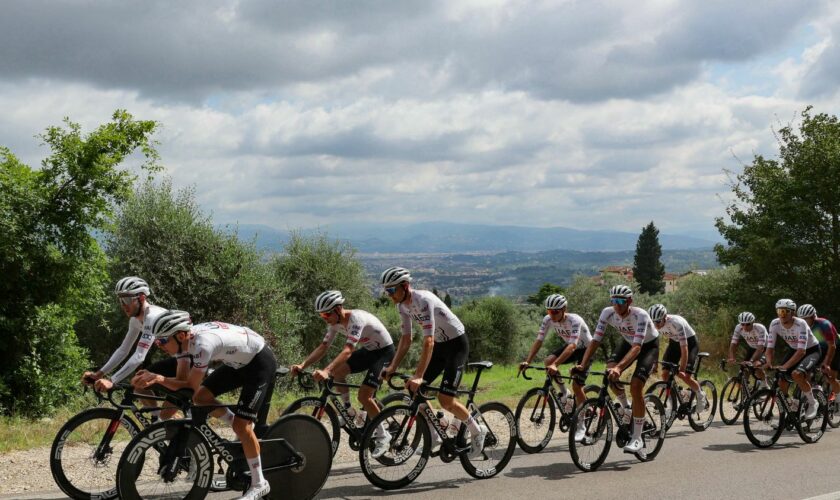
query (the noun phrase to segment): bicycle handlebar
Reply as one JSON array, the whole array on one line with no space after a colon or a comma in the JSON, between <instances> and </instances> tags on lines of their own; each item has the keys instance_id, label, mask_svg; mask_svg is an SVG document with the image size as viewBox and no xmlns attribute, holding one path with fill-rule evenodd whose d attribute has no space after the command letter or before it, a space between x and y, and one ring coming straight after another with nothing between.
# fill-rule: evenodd
<instances>
[{"instance_id":1,"label":"bicycle handlebar","mask_svg":"<svg viewBox=\"0 0 840 500\"><path fill-rule=\"evenodd\" d=\"M531 369L543 371L547 371L547 367L534 366L530 364L520 369L516 377L522 376L526 380L531 380L534 378L527 376L527 371ZM562 375L558 372L553 375L553 378L560 379L573 380L573 377L569 376Z\"/></svg>"}]
</instances>

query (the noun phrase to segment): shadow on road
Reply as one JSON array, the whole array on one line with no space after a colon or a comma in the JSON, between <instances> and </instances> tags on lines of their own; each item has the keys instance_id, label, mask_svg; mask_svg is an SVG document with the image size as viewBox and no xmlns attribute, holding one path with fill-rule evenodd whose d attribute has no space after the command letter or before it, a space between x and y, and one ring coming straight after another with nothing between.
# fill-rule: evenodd
<instances>
[{"instance_id":1,"label":"shadow on road","mask_svg":"<svg viewBox=\"0 0 840 500\"><path fill-rule=\"evenodd\" d=\"M733 451L741 453L764 452L770 450L776 450L794 448L800 448L803 443L778 443L768 448L759 448L748 442L743 443L735 443L715 444L711 444L703 447L703 449L711 451Z\"/></svg>"},{"instance_id":2,"label":"shadow on road","mask_svg":"<svg viewBox=\"0 0 840 500\"><path fill-rule=\"evenodd\" d=\"M475 481L475 479L469 478L460 478L448 480L428 483L420 482L414 482L401 489L388 491L378 489L370 484L366 484L358 486L349 486L343 485L322 489L317 498L338 498L347 499L355 497L373 498L374 497L387 497L427 492L432 490L449 489L455 490L460 488L462 484ZM447 496L444 492L439 496Z\"/></svg>"}]
</instances>

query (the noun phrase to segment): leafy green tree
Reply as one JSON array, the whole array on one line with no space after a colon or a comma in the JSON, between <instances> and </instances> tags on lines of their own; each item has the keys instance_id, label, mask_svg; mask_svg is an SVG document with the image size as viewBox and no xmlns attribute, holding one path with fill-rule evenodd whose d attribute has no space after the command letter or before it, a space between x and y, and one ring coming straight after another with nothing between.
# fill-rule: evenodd
<instances>
[{"instance_id":1,"label":"leafy green tree","mask_svg":"<svg viewBox=\"0 0 840 500\"><path fill-rule=\"evenodd\" d=\"M516 339L520 336L519 325L519 312L510 300L500 297L485 297L470 302L457 308L454 312L464 324L470 343L470 359L475 361L482 360L489 360L497 362L509 362L514 360L516 356Z\"/></svg>"},{"instance_id":2,"label":"leafy green tree","mask_svg":"<svg viewBox=\"0 0 840 500\"><path fill-rule=\"evenodd\" d=\"M840 124L837 117L824 114L813 115L809 106L802 113L798 129L792 124L781 128L775 133L779 146L779 158L768 158L757 154L736 178L732 186L734 200L727 209L728 221L718 217L716 225L727 245L718 245L716 249L720 262L725 265L737 264L743 277L739 292L739 301L757 309L771 307L776 298L788 296L800 302L811 302L822 313L834 318L840 318L840 307L835 299L840 291L840 181Z\"/></svg>"},{"instance_id":3,"label":"leafy green tree","mask_svg":"<svg viewBox=\"0 0 840 500\"><path fill-rule=\"evenodd\" d=\"M448 307L451 308L452 306L452 300L450 294L447 292L443 300L444 304Z\"/></svg>"},{"instance_id":4,"label":"leafy green tree","mask_svg":"<svg viewBox=\"0 0 840 500\"><path fill-rule=\"evenodd\" d=\"M114 225L106 235L107 253L111 260L109 287L117 280L128 275L142 276L151 286L153 301L164 307L189 311L195 322L216 320L246 325L267 336L281 359L299 351L297 336L292 334L300 325L299 315L292 304L285 299L286 289L253 243L240 241L234 231L215 228L209 215L204 214L196 202L194 190L189 188L174 192L168 179L157 184L149 180L138 186L132 198L122 206ZM125 318L115 305L111 312L109 326L114 335L100 335L100 330L93 328L83 337L103 360L120 341L125 327Z\"/></svg>"},{"instance_id":5,"label":"leafy green tree","mask_svg":"<svg viewBox=\"0 0 840 500\"><path fill-rule=\"evenodd\" d=\"M665 269L661 261L662 249L658 239L659 232L652 220L647 226L643 228L637 242L633 271L634 278L639 284L639 292L653 294L665 292L664 277Z\"/></svg>"},{"instance_id":6,"label":"leafy green tree","mask_svg":"<svg viewBox=\"0 0 840 500\"><path fill-rule=\"evenodd\" d=\"M526 302L537 306L542 307L546 298L550 295L555 294L563 294L564 290L561 286L546 282L542 284L539 290L535 294L527 296Z\"/></svg>"},{"instance_id":7,"label":"leafy green tree","mask_svg":"<svg viewBox=\"0 0 840 500\"><path fill-rule=\"evenodd\" d=\"M105 256L91 233L104 230L115 208L129 197L134 176L120 166L127 157L138 151L142 154L141 168L153 173L159 169L158 156L151 137L157 127L154 121L138 121L125 111L116 111L110 121L84 136L80 126L66 119L63 127L49 127L40 137L52 151L37 170L23 164L6 148L0 148L0 276L0 331L4 331L4 340L0 345L0 408L3 412L38 415L46 413L71 392L86 364L84 350L80 348L73 326L81 316L101 306L104 300L101 283L107 279Z\"/></svg>"},{"instance_id":8,"label":"leafy green tree","mask_svg":"<svg viewBox=\"0 0 840 500\"><path fill-rule=\"evenodd\" d=\"M299 329L304 349L311 349L323 338L325 323L314 311L314 299L323 291L333 289L341 291L346 299L347 307L364 309L372 306L373 302L368 281L363 267L355 255L355 251L348 243L330 239L324 233L307 236L294 231L282 254L275 258L272 264L276 277L287 286L287 297L301 314L303 319Z\"/></svg>"}]
</instances>

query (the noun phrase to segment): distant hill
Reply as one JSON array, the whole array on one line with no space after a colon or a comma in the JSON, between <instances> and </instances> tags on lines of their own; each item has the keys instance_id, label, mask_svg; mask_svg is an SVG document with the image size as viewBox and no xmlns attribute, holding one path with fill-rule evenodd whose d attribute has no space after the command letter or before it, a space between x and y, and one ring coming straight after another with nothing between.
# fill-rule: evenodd
<instances>
[{"instance_id":1,"label":"distant hill","mask_svg":"<svg viewBox=\"0 0 840 500\"><path fill-rule=\"evenodd\" d=\"M389 223L379 224L367 224L349 223L313 229L303 229L303 233L312 233L320 230L331 237L347 241L362 254L391 253L453 253L517 251L522 252L537 252L553 250L600 251L617 251L634 250L639 232L580 230L561 227L543 228L520 226L503 226L464 224L445 222L427 222L405 225ZM245 241L255 239L258 248L269 251L279 251L288 240L290 233L265 225L242 224L238 226L238 236ZM660 242L664 250L711 248L717 241L685 235L660 234Z\"/></svg>"}]
</instances>

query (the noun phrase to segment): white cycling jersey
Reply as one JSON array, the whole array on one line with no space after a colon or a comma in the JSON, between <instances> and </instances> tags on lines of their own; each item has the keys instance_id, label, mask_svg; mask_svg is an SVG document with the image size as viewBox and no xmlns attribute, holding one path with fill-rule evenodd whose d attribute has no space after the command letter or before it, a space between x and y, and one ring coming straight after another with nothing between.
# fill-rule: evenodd
<instances>
[{"instance_id":1,"label":"white cycling jersey","mask_svg":"<svg viewBox=\"0 0 840 500\"><path fill-rule=\"evenodd\" d=\"M343 333L346 337L346 343L354 347L361 342L361 347L367 350L376 350L393 344L393 340L390 334L382 323L375 315L363 310L351 310L349 319L346 328L341 322L329 326L322 342L329 345L332 344L337 333Z\"/></svg>"},{"instance_id":2,"label":"white cycling jersey","mask_svg":"<svg viewBox=\"0 0 840 500\"><path fill-rule=\"evenodd\" d=\"M785 328L778 317L771 322L768 334L767 348L775 348L776 337L779 336L793 349L807 349L817 345L819 343L805 320L801 318L794 317L791 328Z\"/></svg>"},{"instance_id":3,"label":"white cycling jersey","mask_svg":"<svg viewBox=\"0 0 840 500\"><path fill-rule=\"evenodd\" d=\"M550 315L546 315L541 324L537 337L537 341L543 341L550 328L568 344L576 345L578 349L588 347L592 339L589 329L582 317L573 313L566 313L564 319L559 322L552 321Z\"/></svg>"},{"instance_id":4,"label":"white cycling jersey","mask_svg":"<svg viewBox=\"0 0 840 500\"><path fill-rule=\"evenodd\" d=\"M666 317L665 323L658 331L670 340L673 341L679 342L680 345L687 345L687 340L697 335L685 318L681 316L672 314L668 314Z\"/></svg>"},{"instance_id":5,"label":"white cycling jersey","mask_svg":"<svg viewBox=\"0 0 840 500\"><path fill-rule=\"evenodd\" d=\"M402 335L411 335L411 319L416 320L423 330L423 336L434 336L435 342L444 342L465 334L465 329L462 323L443 302L440 298L430 291L420 290L411 290L411 303L406 305L406 301L396 305L402 321Z\"/></svg>"},{"instance_id":6,"label":"white cycling jersey","mask_svg":"<svg viewBox=\"0 0 840 500\"><path fill-rule=\"evenodd\" d=\"M638 307L632 306L628 309L628 314L622 318L611 306L603 309L601 314L594 334L593 339L600 342L604 336L607 326L611 325L616 328L621 336L631 345L647 343L657 338L659 334L648 314L644 309Z\"/></svg>"},{"instance_id":7,"label":"white cycling jersey","mask_svg":"<svg viewBox=\"0 0 840 500\"><path fill-rule=\"evenodd\" d=\"M190 331L192 335L188 345L187 352L178 356L180 358L192 358L192 368L207 369L211 361L219 361L233 368L238 369L248 364L265 346L264 338L249 328L220 322L209 322L192 326Z\"/></svg>"},{"instance_id":8,"label":"white cycling jersey","mask_svg":"<svg viewBox=\"0 0 840 500\"><path fill-rule=\"evenodd\" d=\"M739 338L743 338L751 348L756 349L760 347L766 347L768 336L767 328L763 325L758 323L753 323L751 331L747 331L739 324L735 327L730 344L738 344Z\"/></svg>"},{"instance_id":9,"label":"white cycling jersey","mask_svg":"<svg viewBox=\"0 0 840 500\"><path fill-rule=\"evenodd\" d=\"M135 317L129 318L129 328L121 344L114 352L104 366L99 369L106 375L124 362L123 366L109 379L115 384L122 380L142 364L154 342L154 337L151 331L152 322L162 313L166 311L163 308L146 302L146 309L143 324ZM132 346L136 347L134 353L129 357Z\"/></svg>"}]
</instances>

